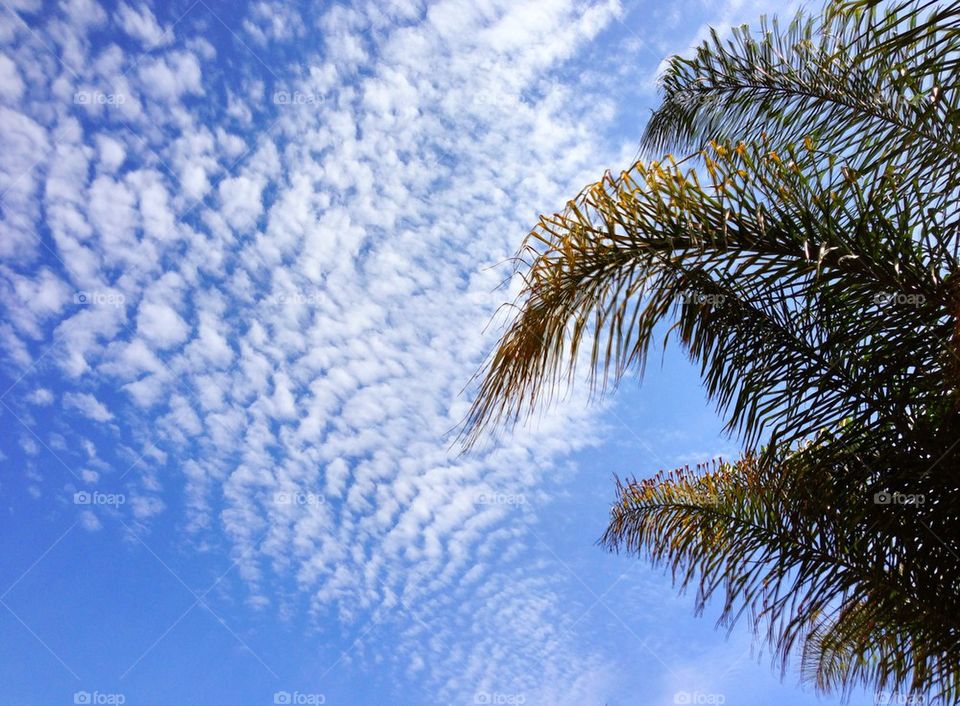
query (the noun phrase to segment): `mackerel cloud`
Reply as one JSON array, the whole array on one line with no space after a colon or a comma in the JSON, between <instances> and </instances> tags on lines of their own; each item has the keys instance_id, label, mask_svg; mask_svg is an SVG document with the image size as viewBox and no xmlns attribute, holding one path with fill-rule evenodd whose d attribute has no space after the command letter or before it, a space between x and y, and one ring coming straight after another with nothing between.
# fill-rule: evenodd
<instances>
[{"instance_id":1,"label":"mackerel cloud","mask_svg":"<svg viewBox=\"0 0 960 706\"><path fill-rule=\"evenodd\" d=\"M31 27L7 12L0 26L1 275L3 364L15 384L3 400L22 426L21 445L32 458L41 450L27 429L39 413L57 422L37 438L63 465L27 468L34 478L59 474L68 490L92 489L109 482L130 500L118 509L133 532L146 532L177 496L177 521L198 548L221 541L243 579L243 596L252 609L333 617L360 636L353 659L390 657L395 669L427 683L445 698L477 693L525 693L528 703L585 703L583 676L595 669L597 657L576 647L556 591L561 569L532 536L538 510L549 502L549 479L572 451L598 440L580 397L546 414L534 428L463 455L453 442L469 401L468 382L496 338L490 317L515 290L498 287L511 268L503 266L540 211L558 209L570 194L633 151L601 139L614 107L561 73L622 12L617 3L517 2L364 3L307 13L282 3L254 3L246 19L228 28L203 0L162 24L147 6L122 3L110 14L91 0L70 0ZM81 509L82 528L105 531L88 509ZM40 3L18 2L14 10L35 12Z\"/></svg>"}]
</instances>

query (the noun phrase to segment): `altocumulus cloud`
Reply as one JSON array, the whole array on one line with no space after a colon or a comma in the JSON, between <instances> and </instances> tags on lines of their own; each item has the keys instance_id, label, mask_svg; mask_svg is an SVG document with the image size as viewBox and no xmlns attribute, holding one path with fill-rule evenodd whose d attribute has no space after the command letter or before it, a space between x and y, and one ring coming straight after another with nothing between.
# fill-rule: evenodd
<instances>
[{"instance_id":1,"label":"altocumulus cloud","mask_svg":"<svg viewBox=\"0 0 960 706\"><path fill-rule=\"evenodd\" d=\"M177 520L195 539L226 538L252 608L288 613L301 600L315 617L331 616L361 633L366 625L389 625L394 644L359 640L358 659L385 659L448 699L478 693L524 693L527 703L584 703L599 658L573 645L555 583L563 570L548 557L531 561L530 515L509 503L477 502L479 497L520 497L532 507L545 499L545 479L569 453L597 440L579 397L543 418L536 429L462 457L450 442L469 400L461 391L493 340L484 327L507 292L497 290L508 258L538 210L551 209L608 165L626 162L632 145L610 145L600 137L615 113L610 102L557 77L622 11L616 2L375 2L311 11L281 3L257 3L229 30L203 1L161 22L146 4L121 2L108 12L93 0L72 0L41 14L39 3L15 2L0 29L0 186L3 202L0 242L4 364L17 384L4 403L37 408L60 398L61 436L45 440L56 449L86 449L75 461L121 477L131 501L119 510L141 532L170 505L160 498L177 493L184 515ZM95 448L119 448L112 472ZM84 528L99 529L96 516L76 510Z\"/></svg>"}]
</instances>

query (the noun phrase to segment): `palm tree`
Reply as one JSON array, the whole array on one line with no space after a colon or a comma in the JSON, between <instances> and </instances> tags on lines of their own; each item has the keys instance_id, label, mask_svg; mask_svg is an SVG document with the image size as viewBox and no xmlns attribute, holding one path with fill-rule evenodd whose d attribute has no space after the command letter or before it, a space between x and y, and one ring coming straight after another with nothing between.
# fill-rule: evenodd
<instances>
[{"instance_id":1,"label":"palm tree","mask_svg":"<svg viewBox=\"0 0 960 706\"><path fill-rule=\"evenodd\" d=\"M611 521L602 542L670 567L681 588L696 581L698 610L713 596L722 593L724 624L746 615L783 662L799 653L803 672L823 691L869 686L947 703L960 702L960 274L960 3L832 2L818 15L799 14L786 28L762 20L759 35L738 27L727 41L715 33L689 58L674 57L661 80L662 100L647 125L642 146L659 157L589 186L560 213L542 217L516 257L523 284L516 313L484 369L464 433L468 444L496 422L514 424L574 379L578 365L587 365L591 388L601 393L629 371L642 371L651 344L661 336L677 341L699 365L706 390L743 444L742 458L618 483Z\"/></svg>"}]
</instances>

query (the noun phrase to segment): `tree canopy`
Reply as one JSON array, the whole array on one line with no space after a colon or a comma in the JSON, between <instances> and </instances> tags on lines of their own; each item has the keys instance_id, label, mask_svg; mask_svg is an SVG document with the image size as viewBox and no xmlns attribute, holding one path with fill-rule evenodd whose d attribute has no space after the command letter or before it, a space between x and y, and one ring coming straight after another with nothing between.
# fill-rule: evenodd
<instances>
[{"instance_id":1,"label":"tree canopy","mask_svg":"<svg viewBox=\"0 0 960 706\"><path fill-rule=\"evenodd\" d=\"M643 134L644 159L587 187L562 213L542 216L517 255L517 273L523 280L515 314L483 371L465 431L469 444L493 424L515 424L574 378L578 366L586 365L592 387L601 393L629 371L641 371L662 331L698 363L706 391L743 445L742 458L620 482L604 544L668 565L681 586L697 581L699 609L712 595L723 593L724 623L748 615L784 662L799 651L804 672L823 690L865 686L909 692L947 703L960 701L960 277L958 271L960 158L960 3L832 2L819 14L800 13L785 27L775 20L711 36L689 57L673 57L661 79L661 99Z\"/></svg>"}]
</instances>

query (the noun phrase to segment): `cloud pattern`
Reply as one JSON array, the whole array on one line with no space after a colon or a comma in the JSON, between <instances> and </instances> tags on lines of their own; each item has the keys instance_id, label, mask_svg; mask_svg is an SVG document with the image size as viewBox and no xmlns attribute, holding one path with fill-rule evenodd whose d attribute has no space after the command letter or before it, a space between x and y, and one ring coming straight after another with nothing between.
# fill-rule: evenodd
<instances>
[{"instance_id":1,"label":"cloud pattern","mask_svg":"<svg viewBox=\"0 0 960 706\"><path fill-rule=\"evenodd\" d=\"M574 646L555 590L560 568L536 553L530 527L549 496L550 476L571 452L598 440L578 398L543 418L536 429L462 456L453 441L470 396L463 389L493 340L486 325L504 297L504 266L538 209L557 208L567 194L630 151L605 142L602 128L614 115L608 100L557 79L568 63L623 11L615 2L398 2L335 6L310 16L294 5L253 3L242 22L229 27L204 0L161 22L148 5L121 2L109 12L93 0L70 0L49 11L22 2L3 17L0 61L3 206L0 239L4 366L13 384L1 400L29 446L40 443L62 460L65 488L122 487L132 500L121 510L135 531L146 533L173 494L183 495L182 525L198 547L225 538L251 607L285 613L301 609L358 630L358 658L385 659L371 638L384 630L397 637L388 654L396 671L422 681L447 698L480 692L525 693L528 703L572 700L593 659ZM84 529L101 530L98 518L87 508L77 514ZM55 422L37 425L40 411Z\"/></svg>"}]
</instances>

